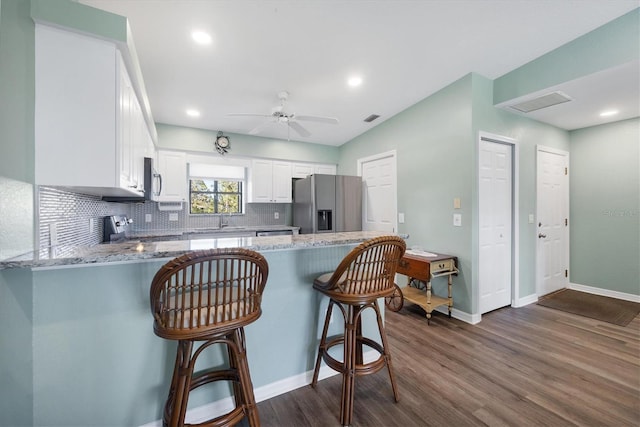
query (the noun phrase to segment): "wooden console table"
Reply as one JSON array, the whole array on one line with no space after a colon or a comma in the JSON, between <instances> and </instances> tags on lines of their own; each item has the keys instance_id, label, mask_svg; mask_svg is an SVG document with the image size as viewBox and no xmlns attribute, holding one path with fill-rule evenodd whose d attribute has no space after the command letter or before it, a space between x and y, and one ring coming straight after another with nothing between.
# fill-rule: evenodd
<instances>
[{"instance_id":1,"label":"wooden console table","mask_svg":"<svg viewBox=\"0 0 640 427\"><path fill-rule=\"evenodd\" d=\"M430 320L432 311L442 305L447 305L450 318L453 305L452 290L452 276L458 273L457 264L457 257L449 255L426 252L408 251L401 260L396 273L408 276L408 285L402 289L396 285L396 292L385 299L386 306L393 311L397 311L401 309L405 299L410 302L418 305L425 310L428 324ZM448 286L448 294L447 298L432 294L431 287L431 278L447 276Z\"/></svg>"}]
</instances>

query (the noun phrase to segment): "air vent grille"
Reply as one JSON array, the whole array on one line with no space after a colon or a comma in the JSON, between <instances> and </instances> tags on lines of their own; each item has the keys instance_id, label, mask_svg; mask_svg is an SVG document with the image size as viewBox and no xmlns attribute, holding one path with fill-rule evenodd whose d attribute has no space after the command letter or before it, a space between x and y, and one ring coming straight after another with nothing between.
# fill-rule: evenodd
<instances>
[{"instance_id":1,"label":"air vent grille","mask_svg":"<svg viewBox=\"0 0 640 427\"><path fill-rule=\"evenodd\" d=\"M381 116L375 114L371 114L371 115L364 119L364 122L371 122L375 120Z\"/></svg>"},{"instance_id":2,"label":"air vent grille","mask_svg":"<svg viewBox=\"0 0 640 427\"><path fill-rule=\"evenodd\" d=\"M551 92L553 93L546 94L539 97L522 102L509 106L511 108L521 112L527 113L552 106L571 101L572 99L567 95L561 92Z\"/></svg>"}]
</instances>

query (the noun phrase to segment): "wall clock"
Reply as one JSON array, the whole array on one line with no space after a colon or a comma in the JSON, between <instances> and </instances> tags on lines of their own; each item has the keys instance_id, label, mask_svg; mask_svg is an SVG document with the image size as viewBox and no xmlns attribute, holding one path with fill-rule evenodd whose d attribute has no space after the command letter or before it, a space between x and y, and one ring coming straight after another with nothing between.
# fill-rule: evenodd
<instances>
[{"instance_id":1,"label":"wall clock","mask_svg":"<svg viewBox=\"0 0 640 427\"><path fill-rule=\"evenodd\" d=\"M223 131L219 131L216 138L215 143L215 147L218 152L223 155L227 153L230 148L230 139L228 136L224 136L222 132Z\"/></svg>"}]
</instances>

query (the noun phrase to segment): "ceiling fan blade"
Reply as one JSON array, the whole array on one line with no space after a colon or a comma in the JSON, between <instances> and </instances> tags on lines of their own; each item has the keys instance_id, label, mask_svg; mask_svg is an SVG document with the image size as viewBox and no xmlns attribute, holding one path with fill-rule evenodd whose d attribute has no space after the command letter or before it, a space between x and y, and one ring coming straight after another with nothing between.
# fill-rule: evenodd
<instances>
[{"instance_id":1,"label":"ceiling fan blade","mask_svg":"<svg viewBox=\"0 0 640 427\"><path fill-rule=\"evenodd\" d=\"M225 115L228 117L240 116L245 117L271 117L271 115L260 114L248 113L229 113Z\"/></svg>"},{"instance_id":2,"label":"ceiling fan blade","mask_svg":"<svg viewBox=\"0 0 640 427\"><path fill-rule=\"evenodd\" d=\"M305 121L322 123L329 124L338 124L339 122L338 118L322 116L300 115L301 116L296 115L295 118L297 120Z\"/></svg>"},{"instance_id":3,"label":"ceiling fan blade","mask_svg":"<svg viewBox=\"0 0 640 427\"><path fill-rule=\"evenodd\" d=\"M249 132L250 135L255 135L262 131L262 130L274 121L269 120L262 123L251 130Z\"/></svg>"},{"instance_id":4,"label":"ceiling fan blade","mask_svg":"<svg viewBox=\"0 0 640 427\"><path fill-rule=\"evenodd\" d=\"M289 121L288 124L290 128L291 128L302 137L307 137L311 135L309 131L308 131L302 126L298 123L294 121Z\"/></svg>"}]
</instances>

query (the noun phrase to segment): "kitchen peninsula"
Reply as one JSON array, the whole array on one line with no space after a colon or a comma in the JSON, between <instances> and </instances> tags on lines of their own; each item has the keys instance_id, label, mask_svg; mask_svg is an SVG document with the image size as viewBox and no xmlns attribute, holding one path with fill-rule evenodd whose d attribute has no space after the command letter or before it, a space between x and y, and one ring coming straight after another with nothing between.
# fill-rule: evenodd
<instances>
[{"instance_id":1,"label":"kitchen peninsula","mask_svg":"<svg viewBox=\"0 0 640 427\"><path fill-rule=\"evenodd\" d=\"M174 360L175 344L156 337L153 332L148 293L152 277L167 260L190 250L212 247L244 247L262 252L269 264L269 276L263 299L261 319L246 328L249 363L257 400L264 400L309 383L327 301L311 288L313 279L322 273L333 270L347 253L360 242L384 234L379 231L264 237L251 237L106 244L77 249L70 255L55 257L55 251L45 251L0 262L0 282L3 297L0 301L0 312L3 319L11 319L11 327L0 332L3 348L12 350L2 355L2 362L12 367L10 378L2 378L3 386L11 389L9 411L15 411L14 418L30 425L117 425L138 426L153 423L160 419ZM189 406L196 414L216 401L224 403L229 390L216 389L204 394L194 394ZM364 318L365 332L375 332L375 317ZM221 357L221 353L210 355L215 359Z\"/></svg>"}]
</instances>

